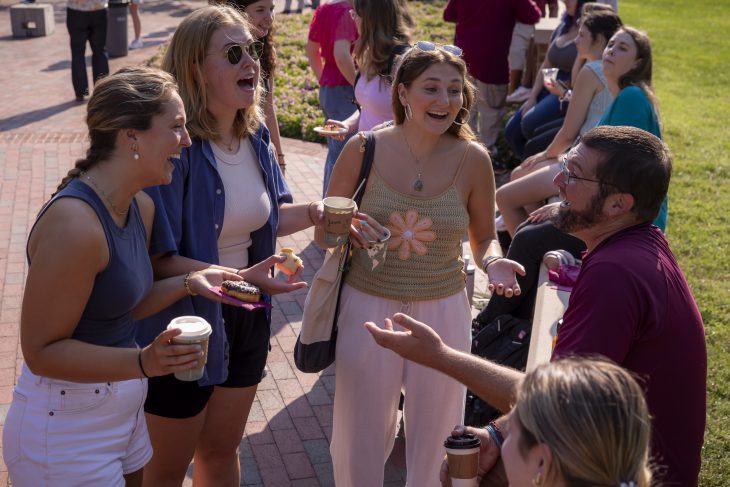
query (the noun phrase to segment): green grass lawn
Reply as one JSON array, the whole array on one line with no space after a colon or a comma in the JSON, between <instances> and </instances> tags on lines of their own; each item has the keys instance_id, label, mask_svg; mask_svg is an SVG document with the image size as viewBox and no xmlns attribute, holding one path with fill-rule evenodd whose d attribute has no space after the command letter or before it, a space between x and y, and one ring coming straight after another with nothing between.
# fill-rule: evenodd
<instances>
[{"instance_id":1,"label":"green grass lawn","mask_svg":"<svg viewBox=\"0 0 730 487\"><path fill-rule=\"evenodd\" d=\"M670 190L669 240L695 295L705 323L708 349L708 409L700 486L730 486L730 312L728 305L730 294L730 255L727 248L730 237L727 212L730 202L729 172L730 130L728 124L730 109L730 40L727 35L730 25L730 4L711 0L688 2L676 0L621 0L620 15L625 22L646 31L652 40L654 52L654 87L659 99L665 139L674 154L675 165Z\"/></svg>"},{"instance_id":2,"label":"green grass lawn","mask_svg":"<svg viewBox=\"0 0 730 487\"><path fill-rule=\"evenodd\" d=\"M701 486L730 486L730 335L730 253L727 248L730 235L727 213L730 209L730 186L728 182L730 142L730 38L730 3L713 0L620 0L620 13L625 23L649 32L654 48L654 87L659 99L665 140L674 153L675 163L670 195L669 240L695 294L705 323L709 356L708 407ZM278 37L281 66L277 79L277 98L283 135L321 141L310 129L323 121L317 103L316 82L307 65L304 48L310 15L278 17L280 32L287 33ZM440 20L444 1L411 3L419 23L415 39L431 39L441 42L452 40L453 27ZM677 390L677 407L681 407L682 391Z\"/></svg>"}]
</instances>

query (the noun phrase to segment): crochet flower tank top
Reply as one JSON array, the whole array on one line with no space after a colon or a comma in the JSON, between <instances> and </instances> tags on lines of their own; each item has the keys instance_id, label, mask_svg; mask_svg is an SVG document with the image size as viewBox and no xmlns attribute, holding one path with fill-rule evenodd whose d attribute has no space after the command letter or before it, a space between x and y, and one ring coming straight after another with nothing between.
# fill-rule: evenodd
<instances>
[{"instance_id":1,"label":"crochet flower tank top","mask_svg":"<svg viewBox=\"0 0 730 487\"><path fill-rule=\"evenodd\" d=\"M353 258L349 272L345 276L347 284L363 292L384 298L405 301L419 301L437 299L453 295L465 288L465 275L463 271L462 242L468 228L469 216L455 183L465 159L468 148L463 155L451 185L439 195L425 198L400 193L388 185L380 176L374 165L371 174L372 181L363 197L361 210L376 219L380 224L389 228L391 235L383 268L376 272L369 271L361 265L358 258ZM354 253L363 251L355 248Z\"/></svg>"}]
</instances>

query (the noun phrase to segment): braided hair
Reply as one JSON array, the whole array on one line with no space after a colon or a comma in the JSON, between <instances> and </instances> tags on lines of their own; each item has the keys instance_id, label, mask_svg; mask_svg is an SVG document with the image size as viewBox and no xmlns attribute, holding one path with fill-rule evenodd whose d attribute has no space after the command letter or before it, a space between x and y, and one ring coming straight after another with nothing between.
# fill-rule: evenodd
<instances>
[{"instance_id":1,"label":"braided hair","mask_svg":"<svg viewBox=\"0 0 730 487\"><path fill-rule=\"evenodd\" d=\"M116 138L120 130L130 129L144 131L151 128L154 116L162 114L165 104L177 90L177 86L171 75L158 69L146 67L131 67L121 69L112 75L101 79L96 85L87 106L86 122L88 127L90 144L85 157L77 160L74 166L62 180L53 196L69 184L72 180L102 161L110 159L116 148Z\"/></svg>"}]
</instances>

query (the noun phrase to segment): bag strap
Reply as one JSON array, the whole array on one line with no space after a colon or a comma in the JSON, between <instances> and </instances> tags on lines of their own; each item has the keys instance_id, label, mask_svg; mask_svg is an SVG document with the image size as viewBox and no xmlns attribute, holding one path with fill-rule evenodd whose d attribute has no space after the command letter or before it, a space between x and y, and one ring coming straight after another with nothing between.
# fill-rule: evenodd
<instances>
[{"instance_id":1,"label":"bag strap","mask_svg":"<svg viewBox=\"0 0 730 487\"><path fill-rule=\"evenodd\" d=\"M358 179L357 177L358 187L364 181L361 189L355 197L354 200L359 207L361 203L374 160L374 154L376 142L374 134L371 130L367 132L359 132L358 134L361 139L361 152L364 152L363 158Z\"/></svg>"}]
</instances>

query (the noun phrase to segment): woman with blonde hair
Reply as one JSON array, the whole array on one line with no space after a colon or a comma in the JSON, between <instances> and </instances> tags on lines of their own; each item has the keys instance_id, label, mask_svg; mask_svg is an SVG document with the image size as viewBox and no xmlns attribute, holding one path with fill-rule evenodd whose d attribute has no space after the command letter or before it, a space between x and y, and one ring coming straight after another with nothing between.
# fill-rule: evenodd
<instances>
[{"instance_id":1,"label":"woman with blonde hair","mask_svg":"<svg viewBox=\"0 0 730 487\"><path fill-rule=\"evenodd\" d=\"M344 127L349 134L359 130L369 130L382 123L393 119L391 96L393 79L401 56L410 46L410 33L413 26L413 20L409 12L407 3L403 0L354 0L352 13L359 35L354 47L353 56L358 67L358 73L355 83L355 99L359 109L344 121L330 120L326 122ZM343 135L334 138L344 139Z\"/></svg>"},{"instance_id":2,"label":"woman with blonde hair","mask_svg":"<svg viewBox=\"0 0 730 487\"><path fill-rule=\"evenodd\" d=\"M171 159L191 143L185 127L185 112L173 77L154 68L126 68L99 81L86 109L90 144L85 156L77 161L37 217L28 237L27 254L29 266L20 319L21 346L25 360L3 428L3 458L14 486L69 486L74 485L141 486L142 469L153 455L142 410L149 378L197 367L203 353L199 345L171 345L170 340L181 333L179 329L153 331L148 345L140 349L135 342L135 319L148 316L191 293L215 299L209 287L238 277L224 270L180 271L155 282L147 250L155 207L142 188L169 183L174 169Z\"/></svg>"},{"instance_id":3,"label":"woman with blonde hair","mask_svg":"<svg viewBox=\"0 0 730 487\"><path fill-rule=\"evenodd\" d=\"M649 450L651 435L651 422L642 389L629 372L610 361L568 358L540 366L526 375L519 389L514 407L509 414L509 421L502 449L502 457L509 484L514 487L545 486L579 487L588 486L635 487L649 487L652 482L652 474L649 464Z\"/></svg>"},{"instance_id":4,"label":"woman with blonde hair","mask_svg":"<svg viewBox=\"0 0 730 487\"><path fill-rule=\"evenodd\" d=\"M377 346L367 335L363 320L380 320L404 310L432 323L447 343L460 350L469 350L471 314L466 294L461 242L467 232L476 261L483 260L492 284L504 293L519 292L513 275L519 266L501 257L494 227L494 179L488 152L476 142L466 120L475 95L458 48L420 41L405 54L393 82L392 103L395 125L372 133L375 146L373 165L362 198L359 229L352 237L356 249L341 292L335 365L336 385L331 451L336 485L348 486L383 485L384 465L394 444L400 390L405 392L404 412L406 435L407 484L427 487L438 485L438 469L443 453L441 444L451 428L463 418L465 391L456 381L405 361ZM360 182L357 178L362 164L361 136L348 141L334 169L327 196L352 196ZM391 233L384 265L376 273L363 265L359 257L367 243L387 235L386 226ZM319 228L314 232L318 243L324 246L323 230Z\"/></svg>"},{"instance_id":5,"label":"woman with blonde hair","mask_svg":"<svg viewBox=\"0 0 730 487\"><path fill-rule=\"evenodd\" d=\"M159 203L150 252L157 275L195 270L212 264L237 273L263 290L265 302L270 302L270 294L293 291L307 285L302 282L284 282L271 277L271 267L285 258L274 255L277 235L288 235L310 226L322 216L320 204L294 204L276 159L268 129L261 123L259 61L263 49L242 13L232 6L207 6L194 11L179 24L163 61L163 68L177 79L188 116L192 145L181 152L171 186L154 188L150 193ZM238 448L267 358L271 321L269 309L246 310L237 306L212 304L191 296L176 303L140 326L138 337L144 344L152 332L164 328L171 317L189 313L202 316L213 326L205 375L199 382L181 382L170 376L153 379L145 406L154 455L145 473L145 483L151 486L180 485L194 456L193 482L205 485L239 485L240 479Z\"/></svg>"},{"instance_id":6,"label":"woman with blonde hair","mask_svg":"<svg viewBox=\"0 0 730 487\"><path fill-rule=\"evenodd\" d=\"M275 79L275 73L277 65L277 57L274 20L275 14L275 7L274 0L222 0L214 3L227 3L241 9L246 15L251 25L254 35L263 45L263 50L260 61L261 67L261 79L264 90L263 107L266 125L270 133L271 140L276 150L277 160L284 174L286 167L285 155L282 147L277 115L274 101Z\"/></svg>"}]
</instances>

